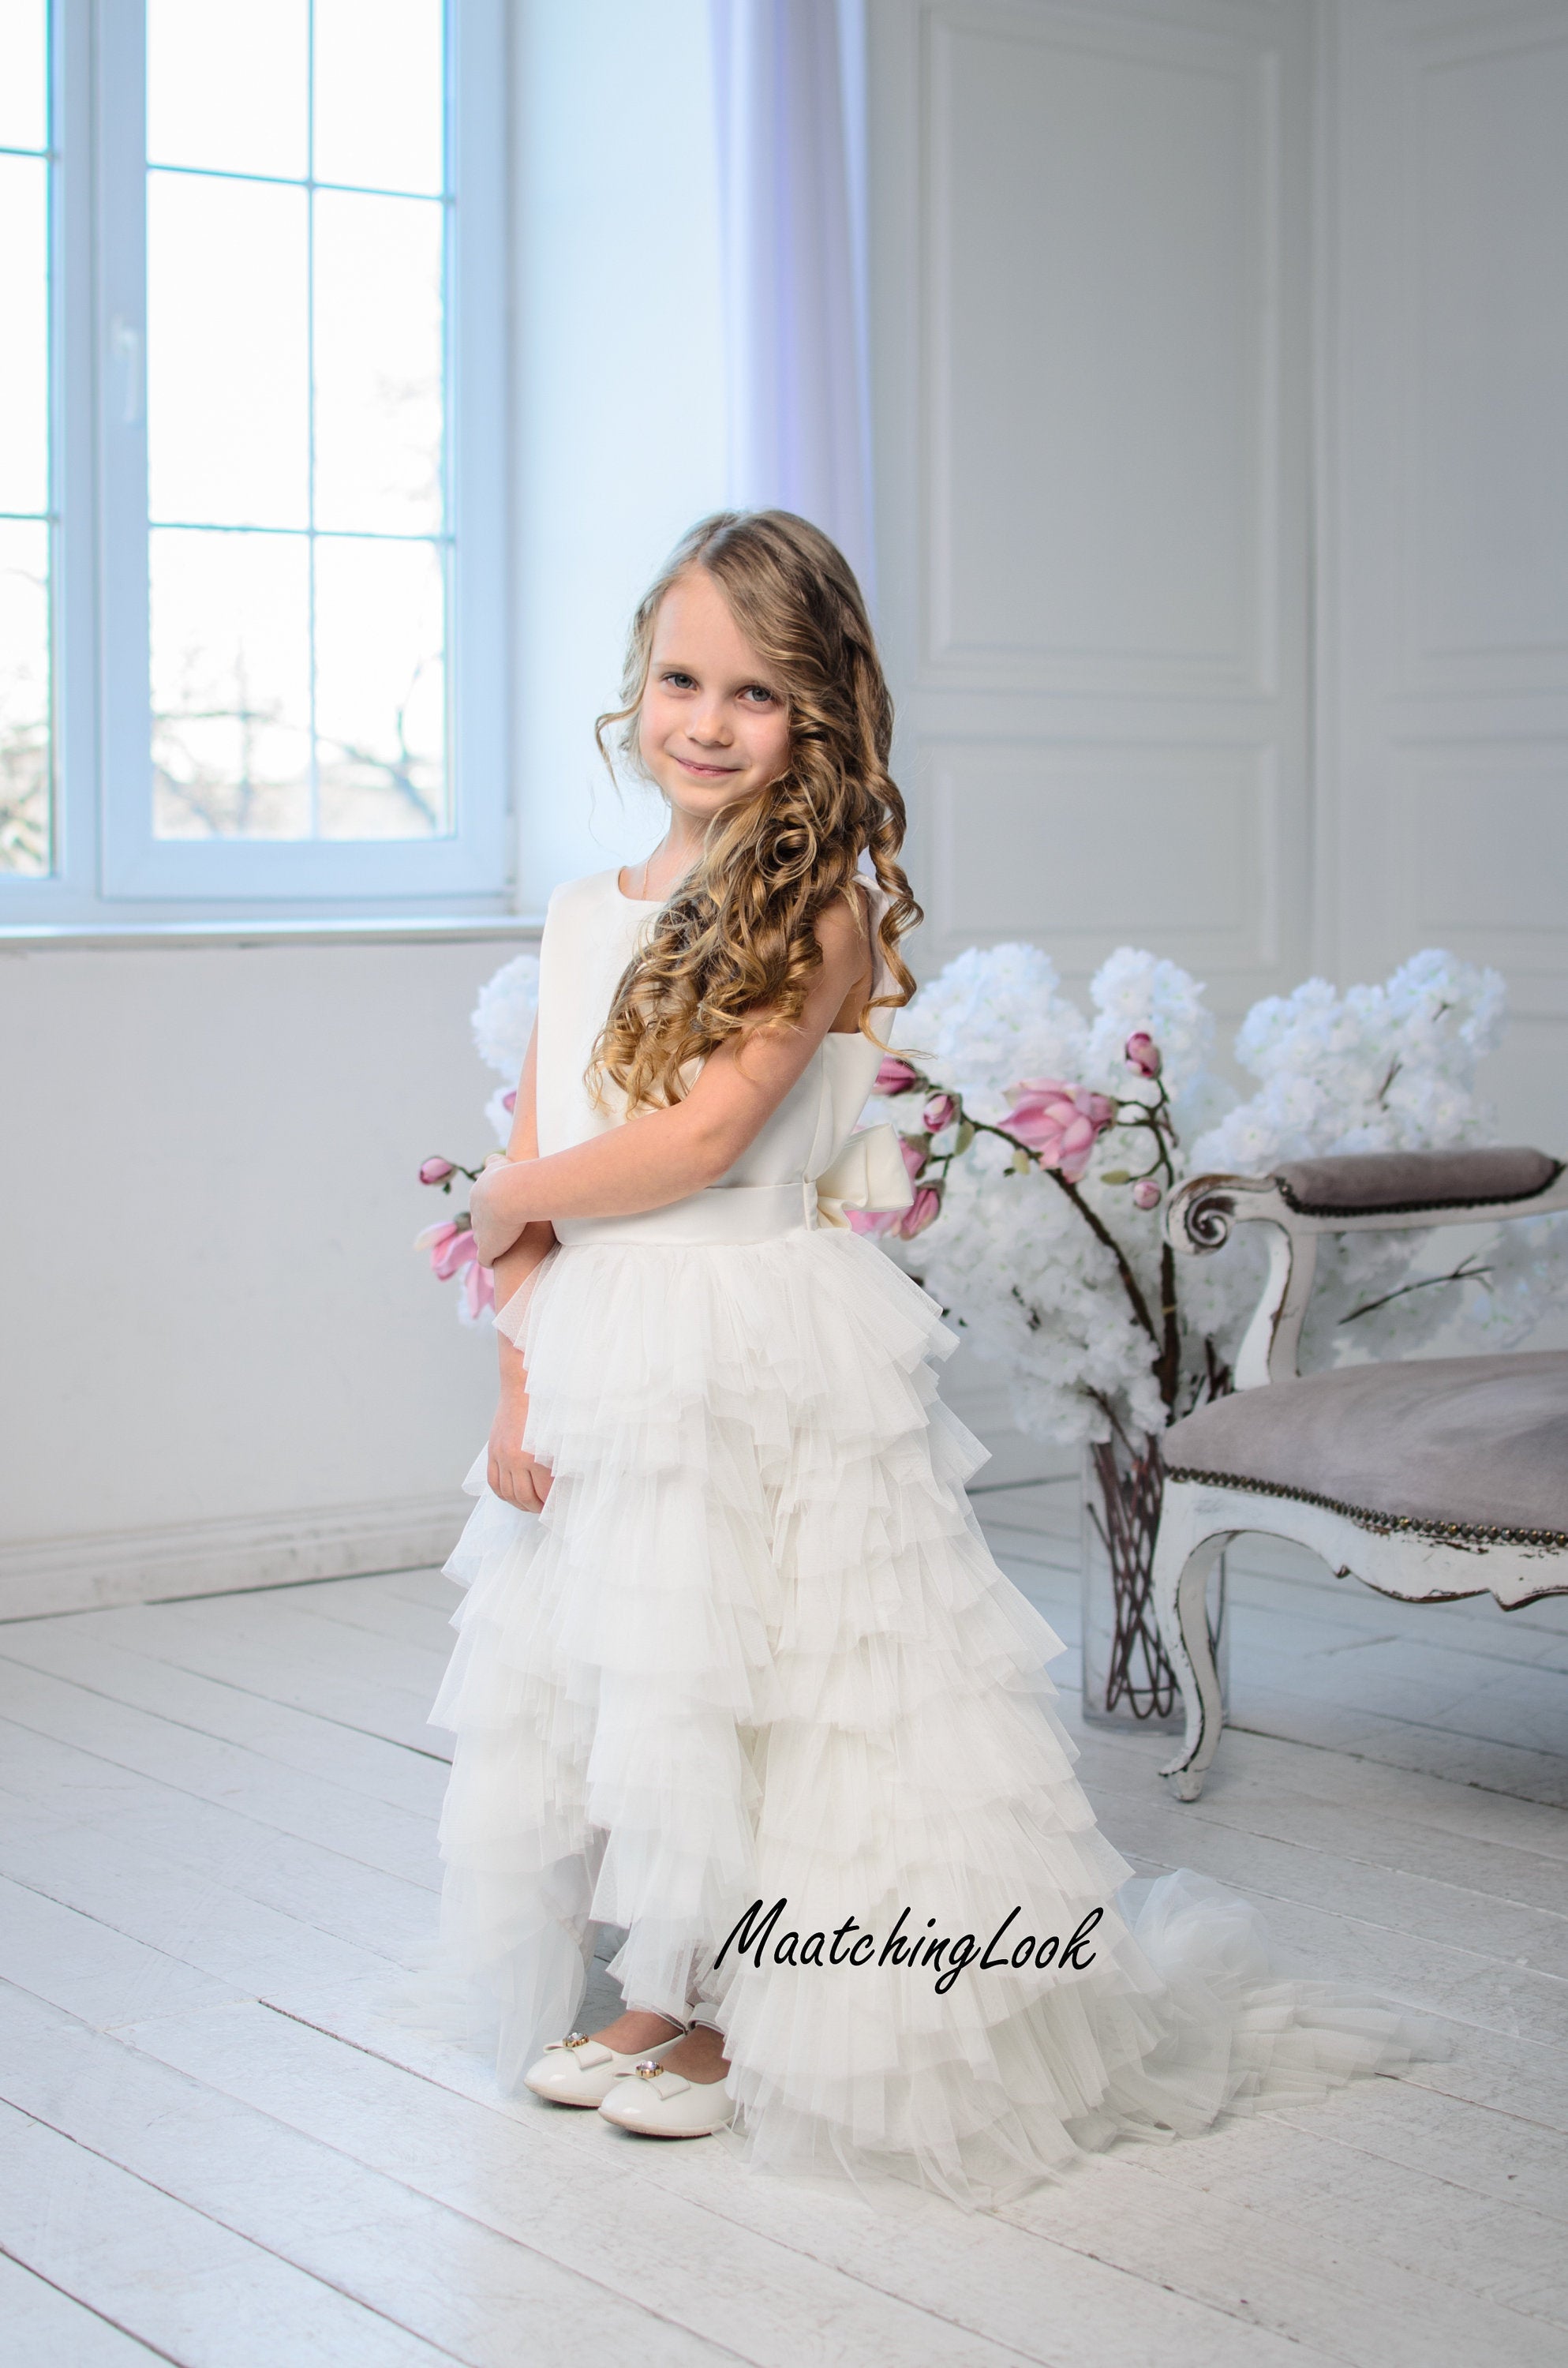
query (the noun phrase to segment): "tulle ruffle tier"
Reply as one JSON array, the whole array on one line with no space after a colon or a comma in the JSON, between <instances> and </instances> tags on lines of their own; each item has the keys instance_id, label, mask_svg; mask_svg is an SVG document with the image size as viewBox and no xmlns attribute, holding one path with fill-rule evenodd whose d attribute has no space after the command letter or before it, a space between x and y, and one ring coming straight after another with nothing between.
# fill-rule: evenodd
<instances>
[{"instance_id":1,"label":"tulle ruffle tier","mask_svg":"<svg viewBox=\"0 0 1568 2368\"><path fill-rule=\"evenodd\" d=\"M744 2145L756 2161L802 2170L895 2171L971 2203L1010 2192L1118 2135L1196 2132L1229 2106L1304 2100L1343 2079L1406 2061L1420 2039L1387 2009L1275 1976L1253 1911L1212 1884L1181 1874L1154 1885L1131 1933L1116 1896L1132 1872L1096 1829L1045 1671L1061 1642L994 1565L962 1489L985 1452L937 1397L933 1367L957 1345L934 1301L869 1243L826 1229L748 1247L576 1246L551 1260L521 1335L532 1383L527 1445L555 1474L542 1516L522 1515L484 1488L447 1570L466 1590L433 1720L458 1738L439 1834L446 1864L440 1953L470 2033L489 2032L505 2089L576 2015L595 1924L625 1930L613 1968L627 2001L682 2018L699 1996L724 2032ZM756 1901L786 1903L765 1942L713 1957ZM964 1934L978 1953L1002 1927L991 1966L941 1978Z\"/></svg>"}]
</instances>

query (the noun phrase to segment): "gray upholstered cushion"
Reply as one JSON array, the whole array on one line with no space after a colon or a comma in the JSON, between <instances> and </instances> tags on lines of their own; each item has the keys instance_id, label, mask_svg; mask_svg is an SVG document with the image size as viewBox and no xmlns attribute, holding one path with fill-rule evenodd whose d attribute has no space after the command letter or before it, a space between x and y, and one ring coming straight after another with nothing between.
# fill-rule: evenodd
<instances>
[{"instance_id":1,"label":"gray upholstered cushion","mask_svg":"<svg viewBox=\"0 0 1568 2368\"><path fill-rule=\"evenodd\" d=\"M1171 1427L1162 1441L1168 1472L1238 1486L1251 1484L1366 1516L1374 1524L1549 1535L1568 1544L1568 1352L1534 1353L1354 1366L1239 1393L1213 1403Z\"/></svg>"},{"instance_id":2,"label":"gray upholstered cushion","mask_svg":"<svg viewBox=\"0 0 1568 2368\"><path fill-rule=\"evenodd\" d=\"M1488 1146L1472 1148L1338 1156L1287 1162L1274 1171L1291 1205L1305 1213L1351 1213L1483 1204L1525 1198L1545 1190L1560 1171L1562 1163L1541 1152L1523 1146Z\"/></svg>"}]
</instances>

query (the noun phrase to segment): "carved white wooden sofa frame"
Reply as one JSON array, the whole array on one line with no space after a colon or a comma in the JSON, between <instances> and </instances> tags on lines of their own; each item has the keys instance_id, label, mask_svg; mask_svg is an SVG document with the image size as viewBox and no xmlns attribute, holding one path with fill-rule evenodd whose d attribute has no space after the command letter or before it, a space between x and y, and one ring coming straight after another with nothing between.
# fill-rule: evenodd
<instances>
[{"instance_id":1,"label":"carved white wooden sofa frame","mask_svg":"<svg viewBox=\"0 0 1568 2368\"><path fill-rule=\"evenodd\" d=\"M1181 1687L1187 1723L1183 1749L1162 1771L1182 1800L1197 1800L1222 1727L1221 1695L1205 1608L1208 1584L1217 1556L1239 1535L1256 1531L1300 1543L1320 1557L1336 1574L1407 1601L1438 1602L1489 1592L1506 1610L1568 1589L1568 1549L1558 1543L1497 1540L1485 1533L1442 1535L1412 1527L1370 1527L1346 1508L1271 1488L1253 1490L1198 1478L1167 1477L1152 1578L1162 1637ZM1296 1378L1299 1344L1314 1278L1320 1235L1476 1223L1568 1209L1568 1166L1545 1188L1517 1200L1349 1212L1300 1207L1282 1178L1208 1175L1190 1179L1172 1195L1163 1219L1167 1240L1186 1255L1205 1255L1221 1247L1237 1223L1264 1222L1271 1227L1267 1280L1238 1353L1233 1379L1238 1391Z\"/></svg>"}]
</instances>

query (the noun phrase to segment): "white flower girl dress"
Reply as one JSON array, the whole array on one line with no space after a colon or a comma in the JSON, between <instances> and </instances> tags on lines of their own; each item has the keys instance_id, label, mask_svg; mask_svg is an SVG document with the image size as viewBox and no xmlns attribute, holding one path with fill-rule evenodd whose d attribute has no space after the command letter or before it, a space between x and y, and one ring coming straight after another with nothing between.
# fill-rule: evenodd
<instances>
[{"instance_id":1,"label":"white flower girl dress","mask_svg":"<svg viewBox=\"0 0 1568 2368\"><path fill-rule=\"evenodd\" d=\"M1062 1644L994 1563L963 1492L985 1452L938 1399L933 1368L957 1343L931 1297L841 1217L846 1148L881 1056L859 1033L831 1034L732 1173L685 1201L630 1218L562 1220L517 1332L531 1382L527 1446L555 1475L541 1515L525 1514L488 1492L483 1452L466 1485L480 1499L447 1570L466 1589L432 1720L457 1736L439 1836L446 1865L439 1956L494 2045L504 2090L575 2021L597 1923L625 1930L613 1967L627 2003L686 2021L698 2002L724 2032L740 2140L758 2164L915 2178L968 2204L1004 2197L1117 2135L1196 2133L1227 2108L1301 2103L1345 2079L1409 2062L1420 2033L1385 2005L1274 1974L1248 1905L1186 1873L1153 1884L1131 1929L1127 1865L1098 1831L1044 1671ZM582 1073L651 905L623 896L613 871L557 891L542 939L537 1055L540 1152L562 1150L619 1121L592 1101Z\"/></svg>"}]
</instances>

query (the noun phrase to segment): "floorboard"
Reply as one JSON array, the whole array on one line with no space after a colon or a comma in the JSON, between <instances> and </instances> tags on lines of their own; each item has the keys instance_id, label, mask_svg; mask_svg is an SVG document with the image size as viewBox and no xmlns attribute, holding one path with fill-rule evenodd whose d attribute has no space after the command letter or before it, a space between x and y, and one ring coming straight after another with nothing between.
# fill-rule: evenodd
<instances>
[{"instance_id":1,"label":"floorboard","mask_svg":"<svg viewBox=\"0 0 1568 2368\"><path fill-rule=\"evenodd\" d=\"M4 2329L7 2358L19 2368L147 2368L147 2364L170 2356L140 2341L6 2255L0 2253L0 2328Z\"/></svg>"},{"instance_id":2,"label":"floorboard","mask_svg":"<svg viewBox=\"0 0 1568 2368\"><path fill-rule=\"evenodd\" d=\"M438 1572L406 1572L0 1624L0 2302L7 2368L111 2368L151 2358L219 2368L574 2362L602 2345L641 2362L1099 2368L1156 2359L1163 2368L1446 2368L1483 2357L1557 2368L1568 2340L1568 1607L1393 1606L1265 1545L1233 1559L1233 1727L1200 1802L1176 1804L1155 1773L1169 1739L1085 1727L1077 1702L1076 1489L1017 1469L976 1498L999 1557L1063 1639L1061 1704L1105 1829L1142 1874L1186 1864L1255 1898L1278 1946L1307 1970L1355 1981L1436 2017L1448 2055L1307 2111L1233 2121L1191 2145L1120 2147L1002 2212L966 2215L931 2197L865 2198L747 2175L725 2142L661 2149L498 2091L485 2057L417 2025L398 1987L433 1932L440 1870L435 1838L450 1738L427 1721L459 1594ZM615 1991L598 1962L585 2016L613 2012Z\"/></svg>"},{"instance_id":3,"label":"floorboard","mask_svg":"<svg viewBox=\"0 0 1568 2368\"><path fill-rule=\"evenodd\" d=\"M0 2246L11 2259L181 2368L434 2368L457 2355L426 2343L378 2311L368 2308L49 2125L0 2102ZM46 2354L35 2368L55 2368Z\"/></svg>"}]
</instances>

